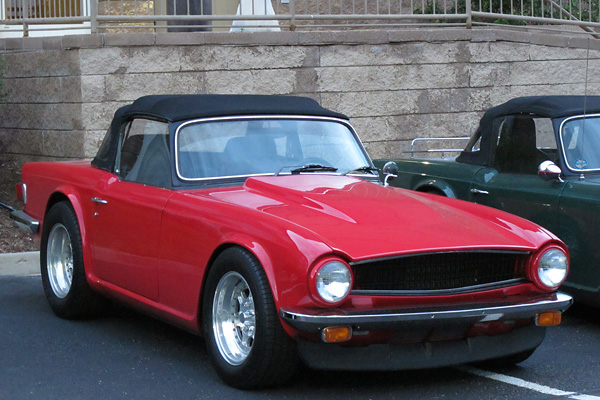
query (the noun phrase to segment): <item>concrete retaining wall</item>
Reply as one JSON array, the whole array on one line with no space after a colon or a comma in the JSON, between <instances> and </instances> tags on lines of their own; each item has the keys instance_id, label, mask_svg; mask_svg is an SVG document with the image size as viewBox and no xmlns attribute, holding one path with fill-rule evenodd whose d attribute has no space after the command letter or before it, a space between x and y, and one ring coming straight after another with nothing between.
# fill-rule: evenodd
<instances>
[{"instance_id":1,"label":"concrete retaining wall","mask_svg":"<svg viewBox=\"0 0 600 400\"><path fill-rule=\"evenodd\" d=\"M164 93L243 93L301 95L313 97L326 107L349 115L373 158L401 155L415 137L460 136L472 134L484 109L518 96L553 94L600 94L600 41L579 36L483 28L474 30L447 28L391 31L222 33L117 34L0 40L0 51L6 64L5 82L8 94L0 103L0 154L3 164L3 180L16 180L22 162L38 159L64 159L93 157L116 108L142 95Z\"/></svg>"}]
</instances>

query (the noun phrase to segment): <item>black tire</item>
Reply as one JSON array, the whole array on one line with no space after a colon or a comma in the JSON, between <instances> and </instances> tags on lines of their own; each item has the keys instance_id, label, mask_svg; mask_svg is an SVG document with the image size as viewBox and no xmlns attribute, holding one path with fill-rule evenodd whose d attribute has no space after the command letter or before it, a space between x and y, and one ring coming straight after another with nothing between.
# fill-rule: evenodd
<instances>
[{"instance_id":1,"label":"black tire","mask_svg":"<svg viewBox=\"0 0 600 400\"><path fill-rule=\"evenodd\" d=\"M92 291L87 282L83 260L81 236L76 214L68 202L60 202L52 206L45 217L41 239L40 264L41 274L44 291L51 308L57 316L67 319L79 319L94 316L106 307L107 301L98 294Z\"/></svg>"},{"instance_id":2,"label":"black tire","mask_svg":"<svg viewBox=\"0 0 600 400\"><path fill-rule=\"evenodd\" d=\"M208 275L203 297L203 325L207 350L215 369L222 380L229 385L241 389L256 389L281 385L292 377L297 366L296 344L283 329L277 313L268 281L261 266L254 256L241 248L234 247L226 250L217 257ZM226 324L220 324L219 321L235 319L241 323L232 329ZM254 310L254 317L238 317L245 310L251 315L247 310ZM235 300L241 297L245 298L242 305ZM229 310L229 312L212 312L215 310ZM216 303L216 292L220 293Z\"/></svg>"}]
</instances>

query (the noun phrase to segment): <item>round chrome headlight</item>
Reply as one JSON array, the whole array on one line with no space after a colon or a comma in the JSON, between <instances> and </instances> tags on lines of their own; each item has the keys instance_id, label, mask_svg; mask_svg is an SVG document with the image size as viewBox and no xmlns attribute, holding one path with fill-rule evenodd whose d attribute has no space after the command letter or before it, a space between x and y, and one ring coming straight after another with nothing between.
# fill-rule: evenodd
<instances>
[{"instance_id":1,"label":"round chrome headlight","mask_svg":"<svg viewBox=\"0 0 600 400\"><path fill-rule=\"evenodd\" d=\"M566 278L568 271L568 257L563 251L557 248L551 248L543 253L539 259L537 268L537 272L540 282L549 288L554 288L563 283Z\"/></svg>"},{"instance_id":2,"label":"round chrome headlight","mask_svg":"<svg viewBox=\"0 0 600 400\"><path fill-rule=\"evenodd\" d=\"M323 264L318 270L315 281L316 290L321 299L322 299L328 303L337 303L341 301L349 294L352 284L352 275L348 266L344 263L340 261L330 261Z\"/></svg>"}]
</instances>

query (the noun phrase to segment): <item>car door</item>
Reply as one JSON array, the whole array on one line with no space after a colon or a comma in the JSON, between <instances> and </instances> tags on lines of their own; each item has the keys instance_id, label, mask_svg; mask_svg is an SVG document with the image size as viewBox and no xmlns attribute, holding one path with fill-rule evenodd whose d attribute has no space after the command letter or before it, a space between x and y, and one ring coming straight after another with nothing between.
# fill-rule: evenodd
<instances>
[{"instance_id":1,"label":"car door","mask_svg":"<svg viewBox=\"0 0 600 400\"><path fill-rule=\"evenodd\" d=\"M558 153L552 123L549 119L518 115L503 117L494 122L494 129L497 139L493 146L494 150L493 165L477 172L471 184L470 193L470 201L500 209L525 218L537 223L558 234L558 216L559 198L566 183L555 181L544 181L537 174L538 164L548 159L557 162Z\"/></svg>"},{"instance_id":2,"label":"car door","mask_svg":"<svg viewBox=\"0 0 600 400\"><path fill-rule=\"evenodd\" d=\"M99 279L125 290L153 300L158 300L158 272L159 242L162 213L173 191L164 187L170 185L170 160L167 124L145 119L135 119L126 125L117 155L116 174L98 183L95 195L91 200L94 204L94 211L91 248L93 253L95 270Z\"/></svg>"},{"instance_id":3,"label":"car door","mask_svg":"<svg viewBox=\"0 0 600 400\"><path fill-rule=\"evenodd\" d=\"M581 180L574 178L566 182L559 206L559 228L557 233L569 248L571 259L571 268L566 285L575 288L596 293L600 292L600 248L597 244L600 233L600 199L598 195L600 191L600 179L591 177ZM596 294L596 304L600 300Z\"/></svg>"}]
</instances>

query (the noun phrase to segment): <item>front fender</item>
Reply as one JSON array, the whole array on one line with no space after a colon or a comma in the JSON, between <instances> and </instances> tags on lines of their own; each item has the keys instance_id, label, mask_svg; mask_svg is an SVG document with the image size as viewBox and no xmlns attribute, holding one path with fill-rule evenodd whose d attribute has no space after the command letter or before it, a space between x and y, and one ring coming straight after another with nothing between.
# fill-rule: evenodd
<instances>
[{"instance_id":1,"label":"front fender","mask_svg":"<svg viewBox=\"0 0 600 400\"><path fill-rule=\"evenodd\" d=\"M457 198L456 194L452 187L445 181L442 179L428 178L420 181L414 186L413 190L424 192L437 191L443 193L446 197L453 198Z\"/></svg>"},{"instance_id":2,"label":"front fender","mask_svg":"<svg viewBox=\"0 0 600 400\"><path fill-rule=\"evenodd\" d=\"M242 233L235 233L224 238L224 243L239 246L249 251L255 256L262 266L269 283L277 309L283 306L298 305L304 302L308 292L308 272L314 261L325 255L333 252L329 246L317 241L305 239L295 232L287 231L287 235L283 234L277 243L261 240ZM301 289L305 286L306 290Z\"/></svg>"},{"instance_id":3,"label":"front fender","mask_svg":"<svg viewBox=\"0 0 600 400\"><path fill-rule=\"evenodd\" d=\"M264 245L247 235L243 234L233 234L224 239L224 243L219 246L220 249L226 248L232 246L237 246L243 248L251 253L260 263L264 270L270 285L276 304L279 302L279 293L277 283L274 272L273 260L269 253L265 248ZM220 252L217 248L214 252Z\"/></svg>"},{"instance_id":4,"label":"front fender","mask_svg":"<svg viewBox=\"0 0 600 400\"><path fill-rule=\"evenodd\" d=\"M228 236L220 247L239 246L252 253L262 266L270 286L276 308L279 312L282 308L306 305L307 302L311 302L308 284L308 275L313 263L324 255L332 253L332 249L321 242L306 239L294 232L288 230L277 244L267 241L263 243L255 238L242 233L236 233ZM296 334L295 329L282 322L283 329L293 338ZM214 251L219 252L218 248Z\"/></svg>"}]
</instances>

